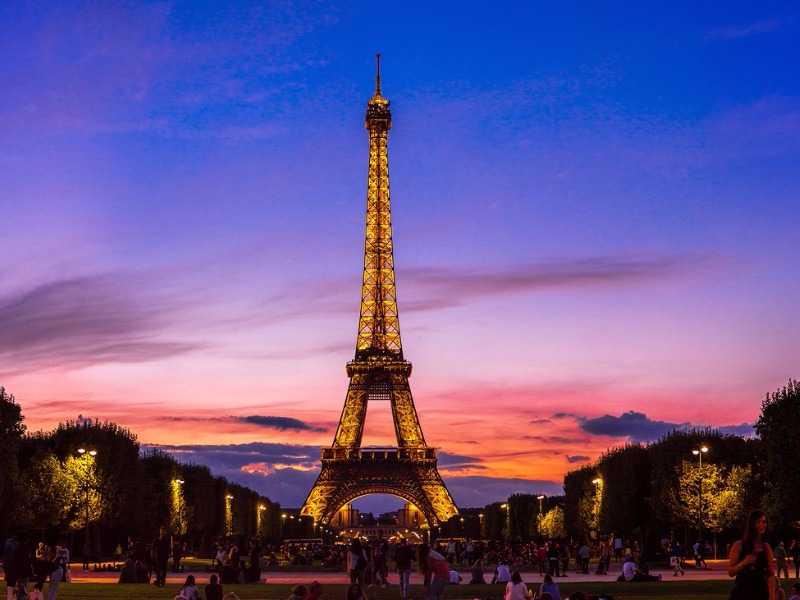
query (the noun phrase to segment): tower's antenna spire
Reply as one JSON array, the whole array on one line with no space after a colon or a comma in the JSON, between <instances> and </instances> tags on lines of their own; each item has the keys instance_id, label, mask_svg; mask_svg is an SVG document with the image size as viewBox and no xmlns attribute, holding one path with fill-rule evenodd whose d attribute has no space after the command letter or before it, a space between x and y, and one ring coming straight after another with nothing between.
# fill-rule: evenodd
<instances>
[{"instance_id":1,"label":"tower's antenna spire","mask_svg":"<svg viewBox=\"0 0 800 600\"><path fill-rule=\"evenodd\" d=\"M381 55L378 53L376 56L377 67L376 78L376 96L379 97L381 96L380 73L380 59Z\"/></svg>"}]
</instances>

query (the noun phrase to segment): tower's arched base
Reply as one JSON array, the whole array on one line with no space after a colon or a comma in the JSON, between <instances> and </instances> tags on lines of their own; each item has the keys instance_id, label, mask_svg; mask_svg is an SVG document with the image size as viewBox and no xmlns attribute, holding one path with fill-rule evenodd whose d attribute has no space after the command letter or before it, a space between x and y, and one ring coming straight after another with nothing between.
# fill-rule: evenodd
<instances>
[{"instance_id":1,"label":"tower's arched base","mask_svg":"<svg viewBox=\"0 0 800 600\"><path fill-rule=\"evenodd\" d=\"M322 452L322 469L301 510L302 515L310 516L318 523L330 524L339 509L359 497L370 494L390 494L410 502L422 512L429 525L435 526L456 515L458 511L437 469L437 453L435 448L358 448L354 449L324 448Z\"/></svg>"}]
</instances>

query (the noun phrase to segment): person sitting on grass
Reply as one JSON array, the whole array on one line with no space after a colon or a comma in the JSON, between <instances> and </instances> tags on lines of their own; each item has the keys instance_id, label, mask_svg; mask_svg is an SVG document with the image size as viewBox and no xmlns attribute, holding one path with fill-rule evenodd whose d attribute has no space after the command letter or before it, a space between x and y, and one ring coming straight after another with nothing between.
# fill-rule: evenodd
<instances>
[{"instance_id":1,"label":"person sitting on grass","mask_svg":"<svg viewBox=\"0 0 800 600\"><path fill-rule=\"evenodd\" d=\"M484 574L483 567L482 559L477 559L470 570L471 575L470 584L485 584Z\"/></svg>"},{"instance_id":2,"label":"person sitting on grass","mask_svg":"<svg viewBox=\"0 0 800 600\"><path fill-rule=\"evenodd\" d=\"M553 600L561 600L560 591L557 584L553 580L552 576L549 573L544 575L543 582L540 587L540 597L545 599L545 594L549 595Z\"/></svg>"},{"instance_id":3,"label":"person sitting on grass","mask_svg":"<svg viewBox=\"0 0 800 600\"><path fill-rule=\"evenodd\" d=\"M184 584L181 588L179 593L184 596L188 600L201 600L200 594L198 589L197 589L194 575L188 575Z\"/></svg>"},{"instance_id":4,"label":"person sitting on grass","mask_svg":"<svg viewBox=\"0 0 800 600\"><path fill-rule=\"evenodd\" d=\"M621 578L617 581L622 580L630 582L648 582L661 581L661 576L652 576L643 572L638 568L631 555L627 555L625 563L623 565Z\"/></svg>"},{"instance_id":5,"label":"person sitting on grass","mask_svg":"<svg viewBox=\"0 0 800 600\"><path fill-rule=\"evenodd\" d=\"M238 596L234 593L229 593L224 596L222 600L240 600Z\"/></svg>"},{"instance_id":6,"label":"person sitting on grass","mask_svg":"<svg viewBox=\"0 0 800 600\"><path fill-rule=\"evenodd\" d=\"M800 600L800 585L796 584L794 585L793 585L790 591L791 597L790 595L789 600Z\"/></svg>"},{"instance_id":7,"label":"person sitting on grass","mask_svg":"<svg viewBox=\"0 0 800 600\"><path fill-rule=\"evenodd\" d=\"M308 589L309 593L306 597L306 600L317 600L322 594L322 587L320 583L315 580L310 584Z\"/></svg>"},{"instance_id":8,"label":"person sitting on grass","mask_svg":"<svg viewBox=\"0 0 800 600\"><path fill-rule=\"evenodd\" d=\"M204 589L206 600L222 600L223 596L223 589L222 585L218 581L218 575L211 575L208 586L207 584Z\"/></svg>"},{"instance_id":9,"label":"person sitting on grass","mask_svg":"<svg viewBox=\"0 0 800 600\"><path fill-rule=\"evenodd\" d=\"M302 584L298 584L293 588L292 595L287 600L304 600L308 594L308 590L306 586Z\"/></svg>"},{"instance_id":10,"label":"person sitting on grass","mask_svg":"<svg viewBox=\"0 0 800 600\"><path fill-rule=\"evenodd\" d=\"M532 595L523 581L519 572L515 571L511 576L511 580L507 583L504 600L528 600Z\"/></svg>"},{"instance_id":11,"label":"person sitting on grass","mask_svg":"<svg viewBox=\"0 0 800 600\"><path fill-rule=\"evenodd\" d=\"M367 600L367 598L363 591L361 587L358 583L350 584L347 589L346 596L346 600Z\"/></svg>"}]
</instances>

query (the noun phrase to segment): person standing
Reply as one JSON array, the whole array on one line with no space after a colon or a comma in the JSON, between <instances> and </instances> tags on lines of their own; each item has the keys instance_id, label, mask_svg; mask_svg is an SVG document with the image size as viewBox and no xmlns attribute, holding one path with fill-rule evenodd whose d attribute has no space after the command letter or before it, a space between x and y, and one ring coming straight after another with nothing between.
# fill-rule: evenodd
<instances>
[{"instance_id":1,"label":"person standing","mask_svg":"<svg viewBox=\"0 0 800 600\"><path fill-rule=\"evenodd\" d=\"M410 586L411 562L413 559L413 549L409 547L407 538L402 538L396 554L396 568L399 577L400 597L403 600L409 600L410 596Z\"/></svg>"},{"instance_id":2,"label":"person standing","mask_svg":"<svg viewBox=\"0 0 800 600\"><path fill-rule=\"evenodd\" d=\"M153 584L160 587L164 585L166 581L167 566L169 559L171 548L170 542L167 536L166 528L162 526L159 530L159 535L155 539L151 548L152 557L156 578Z\"/></svg>"},{"instance_id":3,"label":"person standing","mask_svg":"<svg viewBox=\"0 0 800 600\"><path fill-rule=\"evenodd\" d=\"M69 582L70 580L70 555L69 550L64 541L59 541L55 549L55 562L62 568L63 574L62 581Z\"/></svg>"},{"instance_id":4,"label":"person standing","mask_svg":"<svg viewBox=\"0 0 800 600\"><path fill-rule=\"evenodd\" d=\"M779 579L782 571L784 573L784 577L788 579L787 557L788 555L786 550L782 541L781 541L775 549L773 553L776 563L776 575Z\"/></svg>"},{"instance_id":5,"label":"person standing","mask_svg":"<svg viewBox=\"0 0 800 600\"><path fill-rule=\"evenodd\" d=\"M765 512L756 508L748 515L742 539L735 542L731 548L727 570L730 577L735 577L735 583L730 598L738 600L772 600L775 596L776 583L775 578L774 556L770 546L766 542L767 521Z\"/></svg>"},{"instance_id":6,"label":"person standing","mask_svg":"<svg viewBox=\"0 0 800 600\"><path fill-rule=\"evenodd\" d=\"M445 591L450 582L449 567L447 560L440 554L431 548L426 544L420 544L420 549L419 560L425 564L425 572L430 575L430 584L427 596L427 600L443 600Z\"/></svg>"},{"instance_id":7,"label":"person standing","mask_svg":"<svg viewBox=\"0 0 800 600\"><path fill-rule=\"evenodd\" d=\"M7 589L7 597L23 600L28 596L27 587L29 580L34 575L27 533L20 532L8 540L5 547L3 564Z\"/></svg>"},{"instance_id":8,"label":"person standing","mask_svg":"<svg viewBox=\"0 0 800 600\"><path fill-rule=\"evenodd\" d=\"M367 565L367 559L359 538L353 538L347 554L347 568L351 584L358 583L363 589L364 583L364 577Z\"/></svg>"},{"instance_id":9,"label":"person standing","mask_svg":"<svg viewBox=\"0 0 800 600\"><path fill-rule=\"evenodd\" d=\"M794 562L795 574L795 579L800 579L800 544L797 540L793 540L790 546L789 550L789 554Z\"/></svg>"},{"instance_id":10,"label":"person standing","mask_svg":"<svg viewBox=\"0 0 800 600\"><path fill-rule=\"evenodd\" d=\"M87 572L90 568L91 554L91 545L89 541L85 541L87 542L83 545L82 553L83 565L83 570Z\"/></svg>"}]
</instances>

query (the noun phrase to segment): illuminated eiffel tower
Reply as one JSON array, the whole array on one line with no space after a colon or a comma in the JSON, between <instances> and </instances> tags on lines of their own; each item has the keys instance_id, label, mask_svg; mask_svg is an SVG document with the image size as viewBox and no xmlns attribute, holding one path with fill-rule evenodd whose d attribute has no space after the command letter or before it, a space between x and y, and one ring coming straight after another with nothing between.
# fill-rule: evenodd
<instances>
[{"instance_id":1,"label":"illuminated eiffel tower","mask_svg":"<svg viewBox=\"0 0 800 600\"><path fill-rule=\"evenodd\" d=\"M370 144L368 178L365 252L361 306L355 357L345 368L350 381L342 413L332 446L322 448L322 469L301 510L302 515L311 516L316 522L330 524L339 509L357 498L370 494L390 494L409 501L424 515L429 526L435 526L457 514L458 510L437 469L437 450L426 445L414 404L409 384L412 365L403 358L395 289L390 209L387 142L391 121L389 101L380 94L380 55L377 55L376 93L367 103L366 123ZM397 442L397 446L389 448L361 448L367 406L370 401L390 401Z\"/></svg>"}]
</instances>

